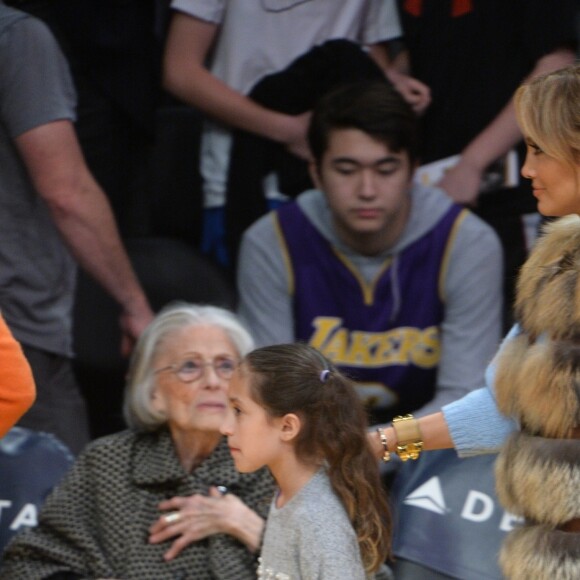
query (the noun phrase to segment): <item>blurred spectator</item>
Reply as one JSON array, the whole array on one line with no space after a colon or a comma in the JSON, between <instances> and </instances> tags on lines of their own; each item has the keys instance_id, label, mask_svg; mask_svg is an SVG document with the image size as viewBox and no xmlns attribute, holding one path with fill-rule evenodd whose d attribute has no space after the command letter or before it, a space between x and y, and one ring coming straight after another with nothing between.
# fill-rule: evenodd
<instances>
[{"instance_id":1,"label":"blurred spectator","mask_svg":"<svg viewBox=\"0 0 580 580\"><path fill-rule=\"evenodd\" d=\"M313 186L306 161L293 155L281 145L249 132L237 129L233 131L225 208L225 230L230 262L234 271L236 265L234 261L244 232L255 221L269 210L281 205L280 196L275 192L284 192L284 197L293 198ZM316 46L298 58L282 71L265 76L252 88L248 96L253 100L271 110L287 114L298 115L311 111L320 98L338 86L362 80L379 80L388 82L383 71L371 57L356 43L343 39L333 39ZM264 192L264 186L275 189L274 193L278 198L268 199L269 194Z\"/></svg>"},{"instance_id":2,"label":"blurred spectator","mask_svg":"<svg viewBox=\"0 0 580 580\"><path fill-rule=\"evenodd\" d=\"M50 27L68 61L78 96L76 130L88 167L109 198L122 236L146 235L149 231L151 192L150 158L155 136L155 112L160 100L160 64L168 2L163 0L32 0L10 0L6 2L41 19Z\"/></svg>"},{"instance_id":3,"label":"blurred spectator","mask_svg":"<svg viewBox=\"0 0 580 580\"><path fill-rule=\"evenodd\" d=\"M75 94L66 62L48 28L38 19L0 3L0 70L0 202L3 210L0 214L0 306L7 323L19 341L32 368L37 386L37 401L20 422L22 426L55 434L74 452L78 452L89 439L85 405L72 374L72 313L75 278L74 257L121 305L122 347L128 354L134 341L152 318L152 313L123 248L107 198L87 168L74 131Z\"/></svg>"},{"instance_id":4,"label":"blurred spectator","mask_svg":"<svg viewBox=\"0 0 580 580\"><path fill-rule=\"evenodd\" d=\"M203 248L223 262L227 261L222 208L225 200L232 128L242 129L280 144L297 157L307 160L309 153L305 136L309 115L308 111L298 115L279 112L259 104L247 96L254 85L266 75L283 70L295 59L329 39L345 39L369 47L370 55L388 71L397 87L420 109L428 103L428 95L423 86L389 68L387 43L401 35L395 0L352 0L348 2L297 0L248 0L241 2L230 0L173 0L171 6L175 10L169 29L164 62L164 86L179 99L197 108L213 120L206 123L202 138L201 163L206 212ZM271 179L264 192L272 199L280 199L284 194Z\"/></svg>"}]
</instances>

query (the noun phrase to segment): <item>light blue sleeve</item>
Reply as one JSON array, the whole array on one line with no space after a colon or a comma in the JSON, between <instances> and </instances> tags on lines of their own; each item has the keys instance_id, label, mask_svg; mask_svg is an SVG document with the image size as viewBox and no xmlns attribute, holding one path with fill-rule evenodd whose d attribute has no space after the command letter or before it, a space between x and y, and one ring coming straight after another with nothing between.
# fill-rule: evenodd
<instances>
[{"instance_id":1,"label":"light blue sleeve","mask_svg":"<svg viewBox=\"0 0 580 580\"><path fill-rule=\"evenodd\" d=\"M462 398L447 405L442 408L455 447L459 456L464 457L485 453L497 452L509 434L518 428L516 421L501 414L497 406L494 390L495 368L496 357L488 367L486 371L486 386L470 393ZM505 343L521 332L517 324L510 331L504 340L498 355L504 347Z\"/></svg>"}]
</instances>

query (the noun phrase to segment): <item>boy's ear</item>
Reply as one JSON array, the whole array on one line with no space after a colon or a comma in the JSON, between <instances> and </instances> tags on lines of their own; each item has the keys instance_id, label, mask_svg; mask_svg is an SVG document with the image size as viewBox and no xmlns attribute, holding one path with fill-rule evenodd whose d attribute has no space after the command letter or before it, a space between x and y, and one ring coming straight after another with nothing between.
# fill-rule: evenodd
<instances>
[{"instance_id":1,"label":"boy's ear","mask_svg":"<svg viewBox=\"0 0 580 580\"><path fill-rule=\"evenodd\" d=\"M296 414L292 413L288 413L281 418L280 432L280 436L283 441L288 442L292 440L299 434L301 427L301 420Z\"/></svg>"}]
</instances>

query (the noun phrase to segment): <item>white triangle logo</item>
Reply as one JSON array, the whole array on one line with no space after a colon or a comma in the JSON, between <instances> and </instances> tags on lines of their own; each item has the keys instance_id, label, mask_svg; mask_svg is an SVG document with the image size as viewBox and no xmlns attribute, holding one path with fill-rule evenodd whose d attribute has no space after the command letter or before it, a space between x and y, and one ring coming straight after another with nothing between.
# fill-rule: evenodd
<instances>
[{"instance_id":1,"label":"white triangle logo","mask_svg":"<svg viewBox=\"0 0 580 580\"><path fill-rule=\"evenodd\" d=\"M417 488L406 497L403 503L409 505L428 510L438 514L443 515L449 511L445 504L441 487L438 476L434 476Z\"/></svg>"}]
</instances>

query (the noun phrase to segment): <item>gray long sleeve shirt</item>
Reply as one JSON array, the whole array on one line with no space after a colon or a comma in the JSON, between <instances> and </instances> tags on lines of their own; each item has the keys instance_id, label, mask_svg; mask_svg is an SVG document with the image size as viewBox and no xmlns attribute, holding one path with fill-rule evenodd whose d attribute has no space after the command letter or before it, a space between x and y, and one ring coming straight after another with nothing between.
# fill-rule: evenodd
<instances>
[{"instance_id":1,"label":"gray long sleeve shirt","mask_svg":"<svg viewBox=\"0 0 580 580\"><path fill-rule=\"evenodd\" d=\"M362 563L357 537L343 505L332 489L330 480L322 467L300 491L279 509L274 498L267 521L257 577L267 580L269 578L280 580L335 580L342 578L352 580L364 580L368 578ZM390 578L390 571L385 567L377 574L377 578Z\"/></svg>"}]
</instances>

